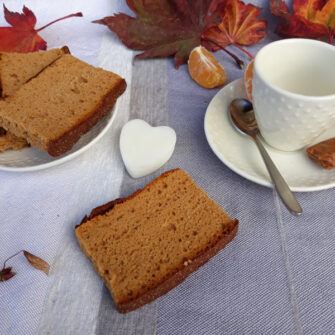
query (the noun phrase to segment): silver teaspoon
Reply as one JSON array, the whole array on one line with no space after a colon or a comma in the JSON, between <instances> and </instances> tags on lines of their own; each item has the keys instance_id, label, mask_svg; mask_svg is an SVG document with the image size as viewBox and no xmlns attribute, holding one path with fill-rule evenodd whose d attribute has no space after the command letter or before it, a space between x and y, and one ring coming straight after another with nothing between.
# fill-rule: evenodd
<instances>
[{"instance_id":1,"label":"silver teaspoon","mask_svg":"<svg viewBox=\"0 0 335 335\"><path fill-rule=\"evenodd\" d=\"M271 159L258 137L259 131L253 110L253 106L248 100L239 98L241 99L235 99L231 102L229 110L229 115L233 125L240 133L248 135L254 139L263 159L270 176L275 187L282 201L288 210L295 215L299 215L302 213L302 209L300 205Z\"/></svg>"}]
</instances>

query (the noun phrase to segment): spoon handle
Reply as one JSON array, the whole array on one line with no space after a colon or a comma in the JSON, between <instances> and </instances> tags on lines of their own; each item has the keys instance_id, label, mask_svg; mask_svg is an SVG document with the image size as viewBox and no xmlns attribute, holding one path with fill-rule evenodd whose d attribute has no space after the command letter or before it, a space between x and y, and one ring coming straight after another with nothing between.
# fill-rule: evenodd
<instances>
[{"instance_id":1,"label":"spoon handle","mask_svg":"<svg viewBox=\"0 0 335 335\"><path fill-rule=\"evenodd\" d=\"M268 154L258 136L253 137L261 154L270 176L279 195L284 204L290 212L296 215L300 215L302 213L302 209L300 205L280 173L274 164L272 160Z\"/></svg>"}]
</instances>

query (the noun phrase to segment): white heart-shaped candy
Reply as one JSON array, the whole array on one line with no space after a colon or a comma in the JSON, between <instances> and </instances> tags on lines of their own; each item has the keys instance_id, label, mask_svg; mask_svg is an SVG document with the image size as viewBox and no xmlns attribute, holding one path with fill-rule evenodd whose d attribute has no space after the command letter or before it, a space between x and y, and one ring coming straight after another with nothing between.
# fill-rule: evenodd
<instances>
[{"instance_id":1,"label":"white heart-shaped candy","mask_svg":"<svg viewBox=\"0 0 335 335\"><path fill-rule=\"evenodd\" d=\"M152 127L144 121L139 119L136 119L129 121L123 126L120 137L120 149L122 158L128 172L133 178L139 178L150 174L158 169L168 161L173 153L176 141L176 132L171 128L166 126Z\"/></svg>"}]
</instances>

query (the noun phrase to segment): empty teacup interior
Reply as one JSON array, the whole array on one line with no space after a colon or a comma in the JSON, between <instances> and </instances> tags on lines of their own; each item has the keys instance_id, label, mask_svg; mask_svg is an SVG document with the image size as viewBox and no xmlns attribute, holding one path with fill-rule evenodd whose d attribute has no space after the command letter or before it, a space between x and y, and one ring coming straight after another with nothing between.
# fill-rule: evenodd
<instances>
[{"instance_id":1,"label":"empty teacup interior","mask_svg":"<svg viewBox=\"0 0 335 335\"><path fill-rule=\"evenodd\" d=\"M308 96L326 96L335 94L335 47L324 42L305 39L291 39L289 40L284 40L272 43L260 50L256 58L256 63L258 74L271 86L293 93Z\"/></svg>"}]
</instances>

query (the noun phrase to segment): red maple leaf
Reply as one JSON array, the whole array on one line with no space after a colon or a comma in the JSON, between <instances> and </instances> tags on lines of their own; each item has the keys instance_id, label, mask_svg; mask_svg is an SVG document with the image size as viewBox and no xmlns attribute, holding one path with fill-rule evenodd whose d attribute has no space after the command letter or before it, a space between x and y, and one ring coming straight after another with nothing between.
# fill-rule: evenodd
<instances>
[{"instance_id":1,"label":"red maple leaf","mask_svg":"<svg viewBox=\"0 0 335 335\"><path fill-rule=\"evenodd\" d=\"M41 30L58 21L71 17L82 16L82 13L75 13L56 20L36 30L35 28L36 22L36 18L33 12L25 6L23 8L23 13L12 12L7 9L5 5L3 5L4 9L4 15L6 20L12 27L0 27L0 51L7 52L18 52L23 53L41 50L45 50L47 46L46 41L41 38L38 34Z\"/></svg>"},{"instance_id":2,"label":"red maple leaf","mask_svg":"<svg viewBox=\"0 0 335 335\"><path fill-rule=\"evenodd\" d=\"M135 56L138 58L146 58L174 56L176 68L186 62L191 50L202 43L201 37L204 30L215 24L220 22L219 10L224 4L225 0L195 0L191 1L187 0L127 0L128 7L138 16L135 18L122 13L107 17L93 22L107 25L109 29L113 31L127 47L136 50L145 51Z\"/></svg>"}]
</instances>

